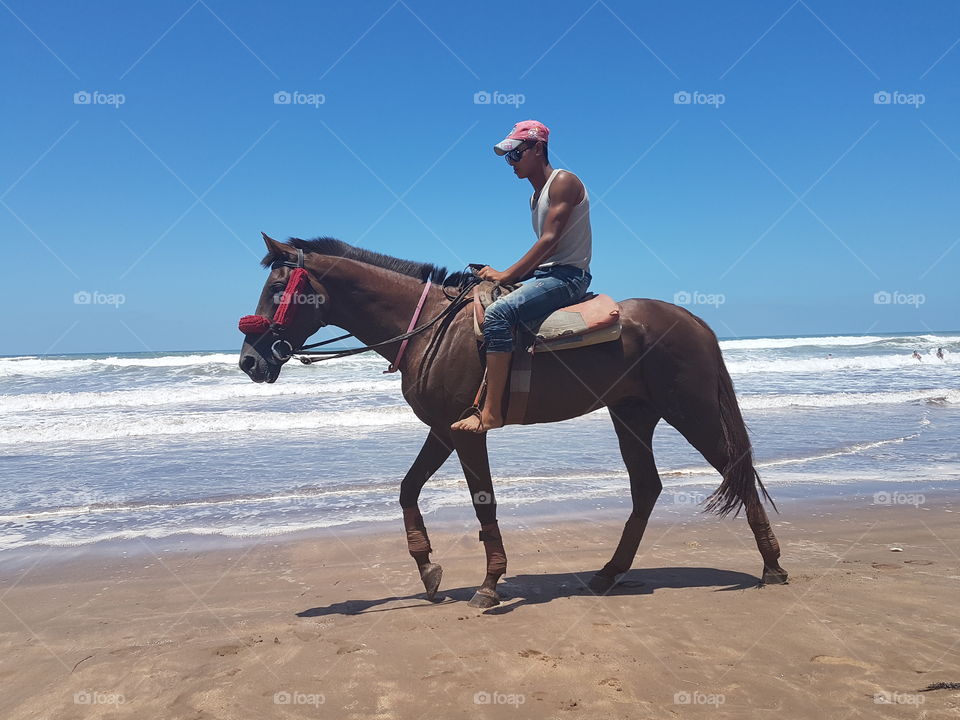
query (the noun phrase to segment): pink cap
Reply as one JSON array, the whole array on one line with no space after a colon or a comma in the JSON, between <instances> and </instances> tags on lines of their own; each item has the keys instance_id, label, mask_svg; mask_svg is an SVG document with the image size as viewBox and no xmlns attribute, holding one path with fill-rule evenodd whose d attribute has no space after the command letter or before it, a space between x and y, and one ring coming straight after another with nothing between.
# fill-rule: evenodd
<instances>
[{"instance_id":1,"label":"pink cap","mask_svg":"<svg viewBox=\"0 0 960 720\"><path fill-rule=\"evenodd\" d=\"M524 141L542 142L547 143L550 130L544 125L538 121L532 120L525 120L516 124L506 138L494 146L494 149L497 154L502 156L519 146Z\"/></svg>"}]
</instances>

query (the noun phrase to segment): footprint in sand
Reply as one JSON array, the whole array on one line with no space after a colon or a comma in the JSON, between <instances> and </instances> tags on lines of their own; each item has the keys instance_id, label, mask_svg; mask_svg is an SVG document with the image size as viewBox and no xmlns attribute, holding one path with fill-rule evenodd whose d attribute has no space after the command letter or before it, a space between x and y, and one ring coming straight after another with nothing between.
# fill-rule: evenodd
<instances>
[{"instance_id":1,"label":"footprint in sand","mask_svg":"<svg viewBox=\"0 0 960 720\"><path fill-rule=\"evenodd\" d=\"M336 652L337 655L345 655L364 651L366 646L364 644L348 643L338 640L336 643L341 645Z\"/></svg>"},{"instance_id":2,"label":"footprint in sand","mask_svg":"<svg viewBox=\"0 0 960 720\"><path fill-rule=\"evenodd\" d=\"M227 645L215 649L214 654L222 657L232 655L237 655L242 648L242 645Z\"/></svg>"},{"instance_id":3,"label":"footprint in sand","mask_svg":"<svg viewBox=\"0 0 960 720\"><path fill-rule=\"evenodd\" d=\"M876 669L876 666L848 657L841 657L822 655L818 655L811 658L811 662L830 665L848 665L868 670Z\"/></svg>"},{"instance_id":4,"label":"footprint in sand","mask_svg":"<svg viewBox=\"0 0 960 720\"><path fill-rule=\"evenodd\" d=\"M612 677L600 681L599 684L601 686L609 687L618 692L623 692L622 682L616 678Z\"/></svg>"},{"instance_id":5,"label":"footprint in sand","mask_svg":"<svg viewBox=\"0 0 960 720\"><path fill-rule=\"evenodd\" d=\"M870 564L874 569L881 570L898 570L903 569L901 565L890 564L886 563L875 563Z\"/></svg>"}]
</instances>

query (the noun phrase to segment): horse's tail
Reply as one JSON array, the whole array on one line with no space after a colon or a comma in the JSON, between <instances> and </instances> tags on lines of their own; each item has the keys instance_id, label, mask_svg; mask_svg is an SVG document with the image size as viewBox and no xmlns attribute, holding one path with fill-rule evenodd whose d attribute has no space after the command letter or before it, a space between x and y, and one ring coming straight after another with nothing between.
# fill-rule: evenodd
<instances>
[{"instance_id":1,"label":"horse's tail","mask_svg":"<svg viewBox=\"0 0 960 720\"><path fill-rule=\"evenodd\" d=\"M753 463L752 450L747 430L737 400L732 382L718 345L717 349L718 367L718 391L719 411L726 461L726 465L722 471L723 481L707 501L705 510L716 513L722 517L732 512L738 513L745 504L748 510L761 504L758 490L776 511L776 506L763 485Z\"/></svg>"}]
</instances>

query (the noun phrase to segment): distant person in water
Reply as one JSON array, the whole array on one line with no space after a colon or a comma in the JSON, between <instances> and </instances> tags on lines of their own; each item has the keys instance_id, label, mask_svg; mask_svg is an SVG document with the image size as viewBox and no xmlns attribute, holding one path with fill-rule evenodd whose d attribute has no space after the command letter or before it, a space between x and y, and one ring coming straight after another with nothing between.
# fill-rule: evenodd
<instances>
[{"instance_id":1,"label":"distant person in water","mask_svg":"<svg viewBox=\"0 0 960 720\"><path fill-rule=\"evenodd\" d=\"M922 361L922 357L919 352L919 351L915 350L912 355L913 358L919 361Z\"/></svg>"},{"instance_id":2,"label":"distant person in water","mask_svg":"<svg viewBox=\"0 0 960 720\"><path fill-rule=\"evenodd\" d=\"M937 349L936 357L941 360L945 359L944 358L944 355L943 348L941 347Z\"/></svg>"}]
</instances>

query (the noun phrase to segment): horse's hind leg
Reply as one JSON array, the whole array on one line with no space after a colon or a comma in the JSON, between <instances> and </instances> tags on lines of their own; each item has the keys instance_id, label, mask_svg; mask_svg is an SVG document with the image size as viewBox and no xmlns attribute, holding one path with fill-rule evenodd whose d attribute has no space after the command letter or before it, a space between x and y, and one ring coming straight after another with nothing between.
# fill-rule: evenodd
<instances>
[{"instance_id":1,"label":"horse's hind leg","mask_svg":"<svg viewBox=\"0 0 960 720\"><path fill-rule=\"evenodd\" d=\"M748 505L746 509L747 518L764 562L762 577L763 584L785 584L788 580L788 573L779 565L780 551L779 544L770 524L766 511L759 500L752 506Z\"/></svg>"},{"instance_id":2,"label":"horse's hind leg","mask_svg":"<svg viewBox=\"0 0 960 720\"><path fill-rule=\"evenodd\" d=\"M629 474L633 508L625 526L619 543L611 560L591 579L589 586L592 591L602 593L613 587L619 575L628 571L635 557L650 515L662 489L662 485L656 467L652 450L653 433L660 416L644 406L609 407L619 442L620 449Z\"/></svg>"},{"instance_id":3,"label":"horse's hind leg","mask_svg":"<svg viewBox=\"0 0 960 720\"><path fill-rule=\"evenodd\" d=\"M431 430L415 461L402 480L400 492L400 504L402 508L409 553L417 563L421 579L424 585L428 599L432 600L437 592L442 576L442 569L440 565L429 561L429 556L432 550L421 513L418 507L418 498L425 483L443 464L454 450L446 428Z\"/></svg>"},{"instance_id":4,"label":"horse's hind leg","mask_svg":"<svg viewBox=\"0 0 960 720\"><path fill-rule=\"evenodd\" d=\"M721 475L742 463L749 464L737 469L741 472L754 472L749 450L741 452L742 457L730 457L726 448L719 410L715 408L699 413L691 413L690 417L697 418L695 422L674 425L685 437ZM755 485L751 484L748 490L740 497L746 510L746 516L763 560L762 583L767 584L785 584L789 575L779 564L780 548ZM730 422L737 420L731 417Z\"/></svg>"}]
</instances>

